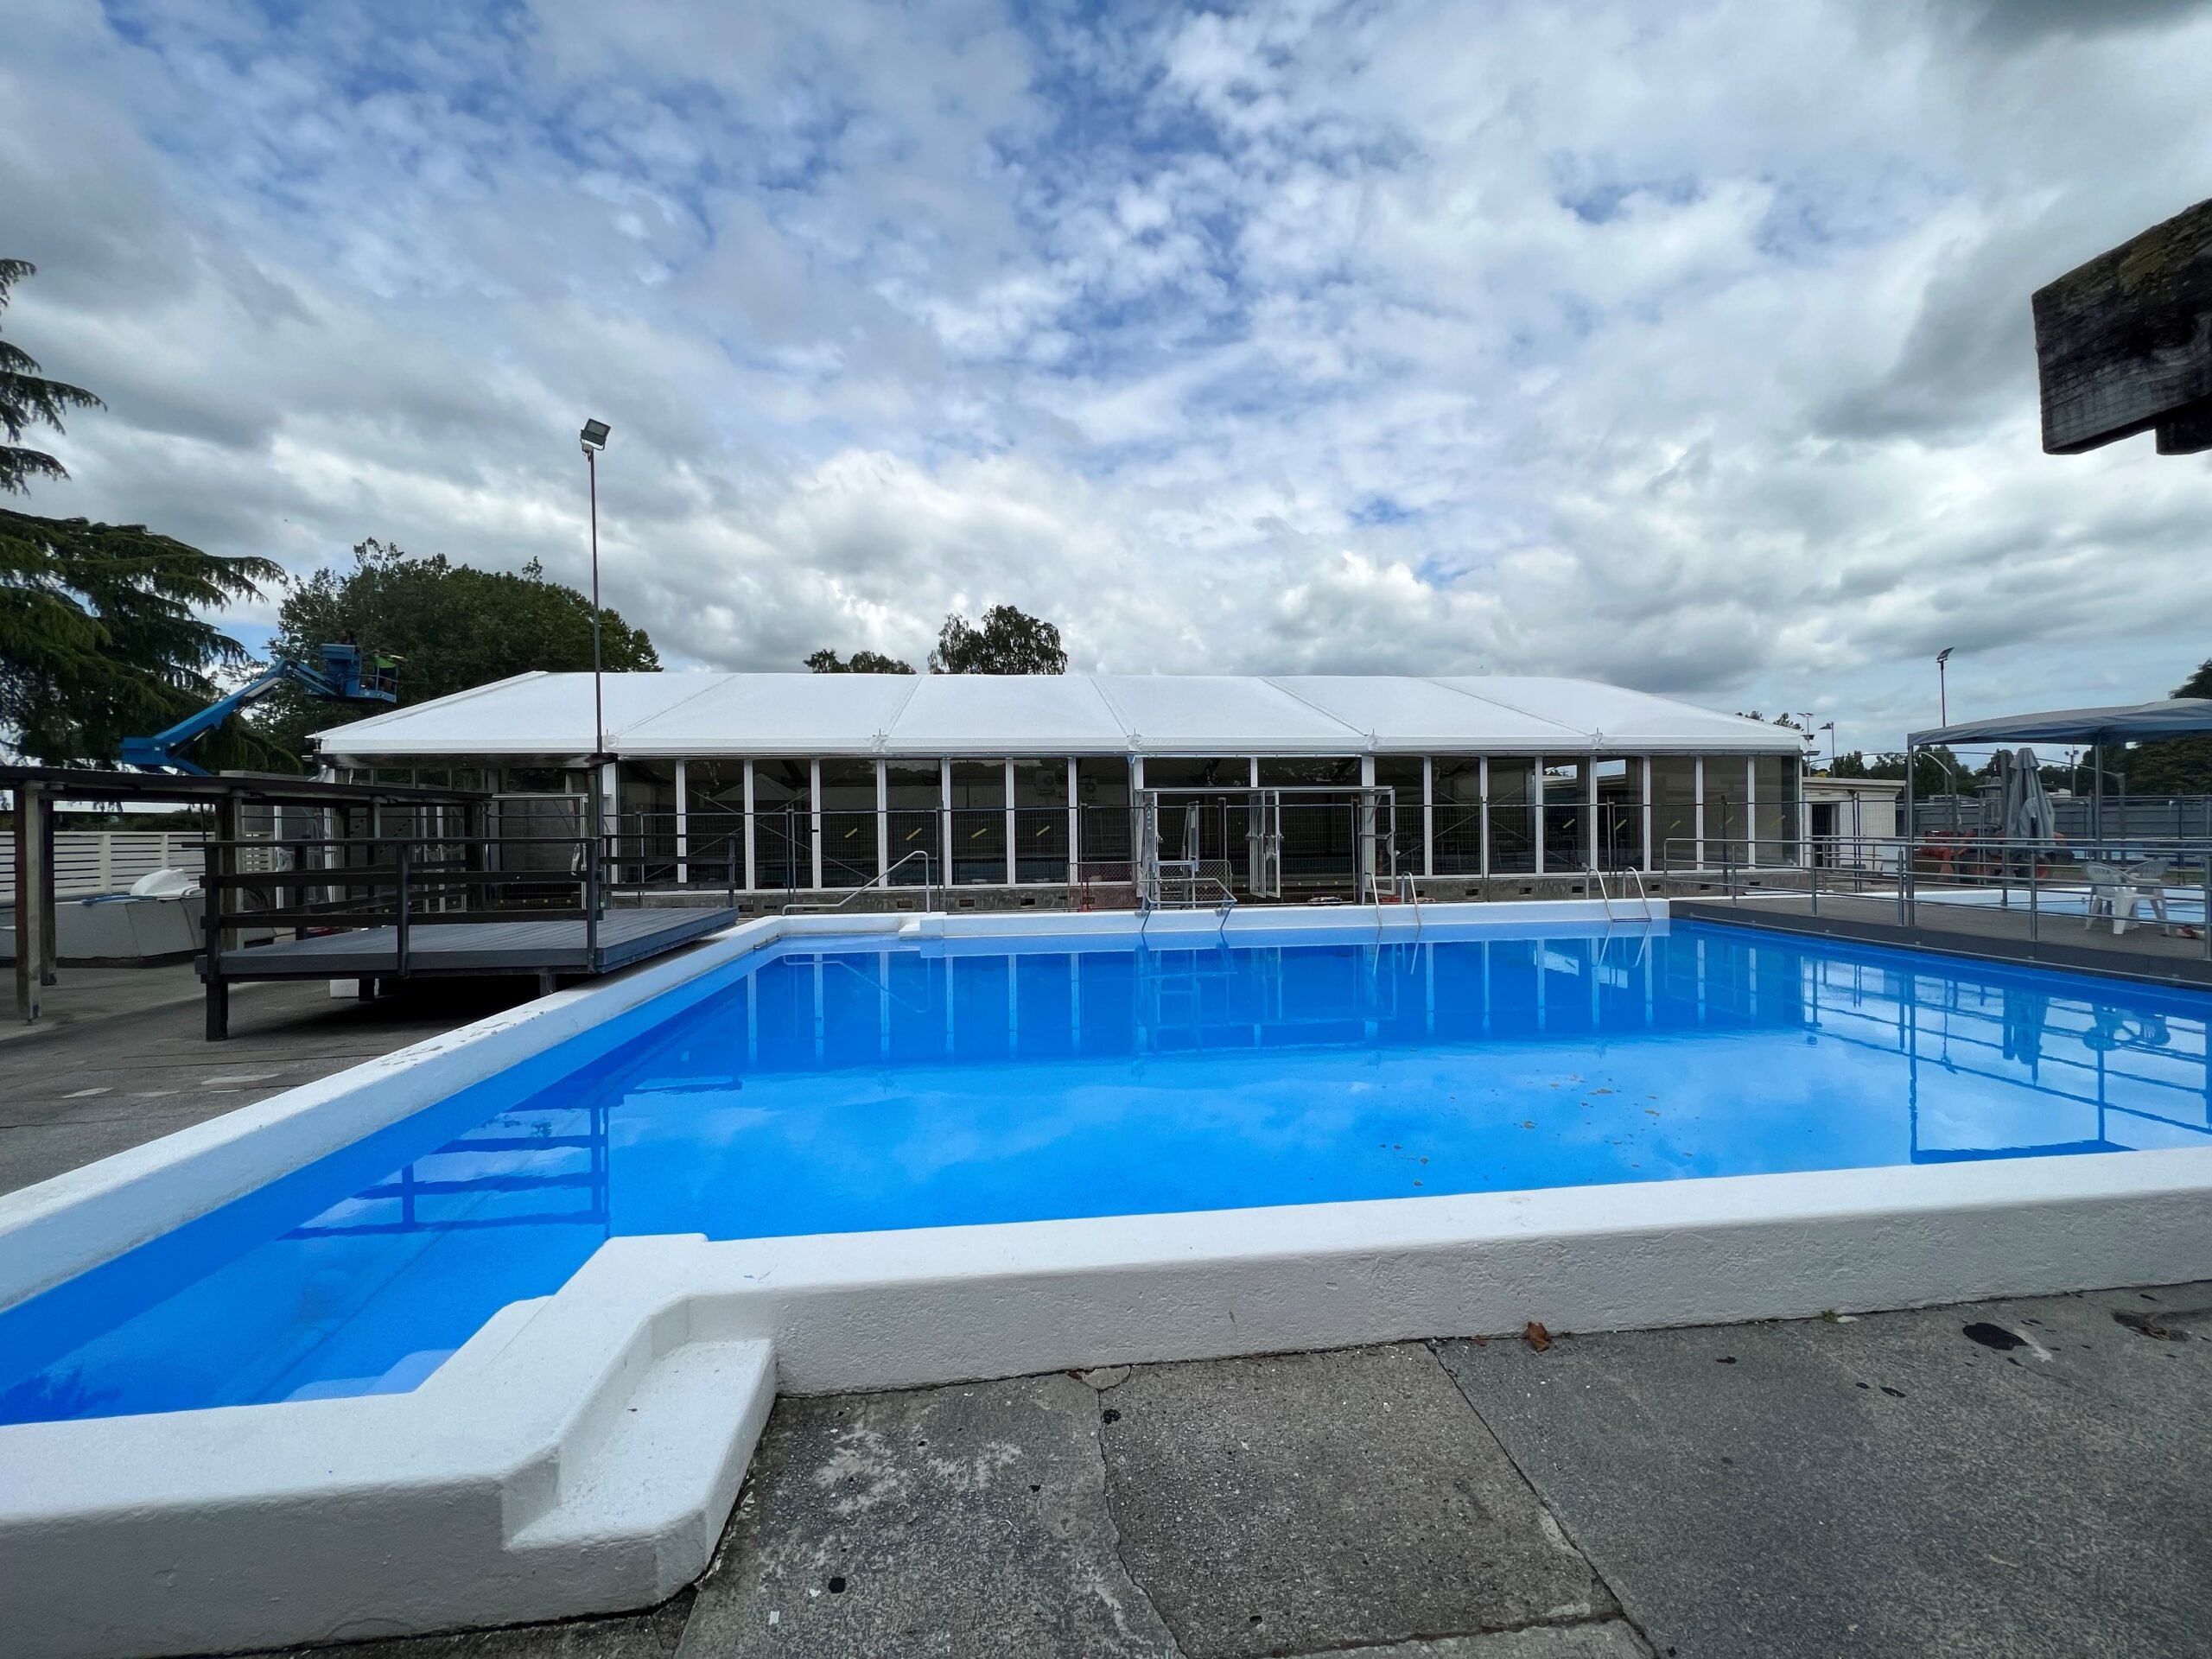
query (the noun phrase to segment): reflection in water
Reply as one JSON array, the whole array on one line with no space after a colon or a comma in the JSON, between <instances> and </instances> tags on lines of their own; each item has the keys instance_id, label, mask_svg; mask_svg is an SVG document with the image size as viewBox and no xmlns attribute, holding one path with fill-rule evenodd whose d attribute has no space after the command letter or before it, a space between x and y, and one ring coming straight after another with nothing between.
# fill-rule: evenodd
<instances>
[{"instance_id":1,"label":"reflection in water","mask_svg":"<svg viewBox=\"0 0 2212 1659\"><path fill-rule=\"evenodd\" d=\"M1146 950L929 946L782 954L726 972L683 1006L651 1005L1 1315L0 1419L89 1415L413 1388L503 1305L555 1291L608 1236L694 1231L726 1238L1573 1185L1686 1177L1881 1166L2209 1143L2205 997L1690 925L1540 937Z\"/></svg>"}]
</instances>

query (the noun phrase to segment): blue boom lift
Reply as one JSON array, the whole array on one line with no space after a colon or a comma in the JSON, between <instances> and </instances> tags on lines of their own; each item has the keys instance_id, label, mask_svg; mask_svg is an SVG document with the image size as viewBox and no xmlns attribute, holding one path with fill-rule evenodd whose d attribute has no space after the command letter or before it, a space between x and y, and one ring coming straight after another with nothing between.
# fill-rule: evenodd
<instances>
[{"instance_id":1,"label":"blue boom lift","mask_svg":"<svg viewBox=\"0 0 2212 1659\"><path fill-rule=\"evenodd\" d=\"M397 669L390 658L371 658L365 668L362 651L356 645L327 644L319 647L320 668L278 655L257 678L157 735L124 740L121 753L123 765L153 771L207 776L206 770L175 752L289 680L320 701L396 703Z\"/></svg>"}]
</instances>

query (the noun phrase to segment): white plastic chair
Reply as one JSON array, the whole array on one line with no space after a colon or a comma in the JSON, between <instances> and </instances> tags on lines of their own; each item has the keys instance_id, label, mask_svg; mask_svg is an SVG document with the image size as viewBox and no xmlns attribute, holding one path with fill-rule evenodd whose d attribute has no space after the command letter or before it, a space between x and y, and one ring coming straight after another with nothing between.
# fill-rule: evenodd
<instances>
[{"instance_id":1,"label":"white plastic chair","mask_svg":"<svg viewBox=\"0 0 2212 1659\"><path fill-rule=\"evenodd\" d=\"M2147 859L2129 867L2094 862L2084 865L2090 888L2088 913L2084 928L2093 926L2101 915L2110 917L2114 935L2121 935L2136 918L2139 907L2147 904L2163 931L2171 931L2164 890L2170 860Z\"/></svg>"}]
</instances>

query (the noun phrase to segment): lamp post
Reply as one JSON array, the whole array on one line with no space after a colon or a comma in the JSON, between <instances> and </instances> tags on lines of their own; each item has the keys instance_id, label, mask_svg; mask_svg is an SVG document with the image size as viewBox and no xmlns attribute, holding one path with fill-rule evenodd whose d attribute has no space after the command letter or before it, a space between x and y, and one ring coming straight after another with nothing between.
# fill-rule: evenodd
<instances>
[{"instance_id":1,"label":"lamp post","mask_svg":"<svg viewBox=\"0 0 2212 1659\"><path fill-rule=\"evenodd\" d=\"M1833 720L1824 723L1820 728L1829 734L1831 744L1831 757L1830 775L1834 777L1838 761L1836 725Z\"/></svg>"},{"instance_id":2,"label":"lamp post","mask_svg":"<svg viewBox=\"0 0 2212 1659\"><path fill-rule=\"evenodd\" d=\"M1939 725L1948 727L1947 674L1947 664L1955 647L1945 647L1936 657L1939 675Z\"/></svg>"},{"instance_id":3,"label":"lamp post","mask_svg":"<svg viewBox=\"0 0 2212 1659\"><path fill-rule=\"evenodd\" d=\"M596 454L605 447L611 430L606 423L594 419L587 419L579 436L588 467L590 505L591 620L594 714L594 768L602 766L605 748L603 709L601 606L596 520ZM600 788L599 780L594 779L594 798Z\"/></svg>"}]
</instances>

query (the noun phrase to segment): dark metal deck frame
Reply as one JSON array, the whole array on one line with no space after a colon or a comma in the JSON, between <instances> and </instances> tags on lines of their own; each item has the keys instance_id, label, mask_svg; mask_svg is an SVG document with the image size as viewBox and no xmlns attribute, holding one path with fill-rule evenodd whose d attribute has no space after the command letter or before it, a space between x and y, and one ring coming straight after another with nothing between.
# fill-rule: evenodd
<instances>
[{"instance_id":1,"label":"dark metal deck frame","mask_svg":"<svg viewBox=\"0 0 2212 1659\"><path fill-rule=\"evenodd\" d=\"M435 976L531 976L549 989L556 975L601 975L681 946L736 920L735 909L608 911L602 874L604 850L596 836L502 837L472 835L286 839L282 844L300 861L283 869L241 870L240 854L269 851L271 842L229 839L207 842L202 960L208 1040L226 1037L230 984L244 980L357 979L365 997L385 981ZM257 946L239 946L234 936L242 926L291 928L297 937ZM251 909L239 901L254 893L266 901ZM524 868L505 868L518 854Z\"/></svg>"},{"instance_id":2,"label":"dark metal deck frame","mask_svg":"<svg viewBox=\"0 0 2212 1659\"><path fill-rule=\"evenodd\" d=\"M235 837L241 806L306 806L334 810L366 810L372 832L378 809L392 807L475 811L491 798L479 792L409 785L348 783L288 775L233 772L217 776L159 774L91 768L0 765L0 789L10 792L15 804L15 888L17 944L14 969L16 1014L27 1024L39 1018L42 988L56 982L57 941L54 848L56 806L62 802L208 805L213 809L218 836Z\"/></svg>"}]
</instances>

